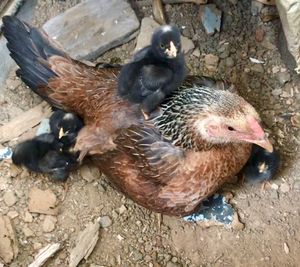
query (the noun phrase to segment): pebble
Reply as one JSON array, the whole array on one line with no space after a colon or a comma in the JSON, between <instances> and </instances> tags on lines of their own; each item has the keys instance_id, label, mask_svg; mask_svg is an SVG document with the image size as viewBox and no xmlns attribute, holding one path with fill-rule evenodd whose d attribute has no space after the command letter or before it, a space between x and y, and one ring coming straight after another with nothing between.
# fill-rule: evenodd
<instances>
[{"instance_id":1,"label":"pebble","mask_svg":"<svg viewBox=\"0 0 300 267\"><path fill-rule=\"evenodd\" d=\"M33 220L33 218L31 214L26 210L24 213L24 214L23 218L24 222L31 223Z\"/></svg>"},{"instance_id":2,"label":"pebble","mask_svg":"<svg viewBox=\"0 0 300 267\"><path fill-rule=\"evenodd\" d=\"M18 176L22 171L22 169L13 164L10 166L10 177L14 178Z\"/></svg>"},{"instance_id":3,"label":"pebble","mask_svg":"<svg viewBox=\"0 0 300 267\"><path fill-rule=\"evenodd\" d=\"M256 28L255 34L255 38L257 42L262 42L265 34L264 30L260 28L258 28L257 30Z\"/></svg>"},{"instance_id":4,"label":"pebble","mask_svg":"<svg viewBox=\"0 0 300 267\"><path fill-rule=\"evenodd\" d=\"M102 228L106 228L110 226L111 226L112 222L112 221L109 216L104 216L100 218L99 222Z\"/></svg>"},{"instance_id":5,"label":"pebble","mask_svg":"<svg viewBox=\"0 0 300 267\"><path fill-rule=\"evenodd\" d=\"M280 190L282 193L286 193L289 192L290 188L288 184L287 183L283 183L282 185L281 183Z\"/></svg>"},{"instance_id":6,"label":"pebble","mask_svg":"<svg viewBox=\"0 0 300 267\"><path fill-rule=\"evenodd\" d=\"M199 11L201 19L202 25L203 25L205 30L208 35L213 35L215 32L216 31L220 32L221 22L222 11L221 11L217 8L215 4L207 4L205 5L200 5Z\"/></svg>"},{"instance_id":7,"label":"pebble","mask_svg":"<svg viewBox=\"0 0 300 267\"><path fill-rule=\"evenodd\" d=\"M122 205L118 210L120 215L121 214L122 214L127 211L127 209L125 205Z\"/></svg>"},{"instance_id":8,"label":"pebble","mask_svg":"<svg viewBox=\"0 0 300 267\"><path fill-rule=\"evenodd\" d=\"M50 189L44 190L42 190L36 187L34 187L30 190L29 195L29 199L28 208L29 212L40 213L42 214L55 215L59 212L57 208L55 208L57 200L57 199L55 195Z\"/></svg>"},{"instance_id":9,"label":"pebble","mask_svg":"<svg viewBox=\"0 0 300 267\"><path fill-rule=\"evenodd\" d=\"M272 73L275 74L279 72L280 71L280 67L278 66L274 66L272 69Z\"/></svg>"},{"instance_id":10,"label":"pebble","mask_svg":"<svg viewBox=\"0 0 300 267\"><path fill-rule=\"evenodd\" d=\"M226 58L225 63L227 67L233 67L235 63L233 59L231 57L227 57L229 58Z\"/></svg>"},{"instance_id":11,"label":"pebble","mask_svg":"<svg viewBox=\"0 0 300 267\"><path fill-rule=\"evenodd\" d=\"M300 128L300 113L297 113L291 117L291 121L292 125L298 128Z\"/></svg>"},{"instance_id":12,"label":"pebble","mask_svg":"<svg viewBox=\"0 0 300 267\"><path fill-rule=\"evenodd\" d=\"M253 16L257 16L260 12L263 7L263 4L262 3L255 0L252 0L251 5L251 13Z\"/></svg>"},{"instance_id":13,"label":"pebble","mask_svg":"<svg viewBox=\"0 0 300 267\"><path fill-rule=\"evenodd\" d=\"M4 193L3 199L6 205L9 207L13 206L17 201L17 198L14 192L12 191L7 191L6 193L5 191L5 195Z\"/></svg>"},{"instance_id":14,"label":"pebble","mask_svg":"<svg viewBox=\"0 0 300 267\"><path fill-rule=\"evenodd\" d=\"M264 73L264 69L262 65L263 64L253 64L255 65L251 66L251 70L254 72L260 73Z\"/></svg>"},{"instance_id":15,"label":"pebble","mask_svg":"<svg viewBox=\"0 0 300 267\"><path fill-rule=\"evenodd\" d=\"M143 255L139 250L135 250L135 248L132 252L132 259L135 261L141 261L143 259Z\"/></svg>"},{"instance_id":16,"label":"pebble","mask_svg":"<svg viewBox=\"0 0 300 267\"><path fill-rule=\"evenodd\" d=\"M171 261L169 261L168 263L167 261L166 267L179 267L179 264L175 263Z\"/></svg>"},{"instance_id":17,"label":"pebble","mask_svg":"<svg viewBox=\"0 0 300 267\"><path fill-rule=\"evenodd\" d=\"M43 232L44 232L48 233L53 231L55 229L56 221L57 223L57 218L53 216L49 215L47 215L44 220L43 224L42 228L43 226Z\"/></svg>"},{"instance_id":18,"label":"pebble","mask_svg":"<svg viewBox=\"0 0 300 267\"><path fill-rule=\"evenodd\" d=\"M185 53L183 54L187 54L195 48L195 46L193 42L193 41L186 37L182 36L181 35L182 51Z\"/></svg>"},{"instance_id":19,"label":"pebble","mask_svg":"<svg viewBox=\"0 0 300 267\"><path fill-rule=\"evenodd\" d=\"M282 94L282 89L281 88L277 88L277 89L272 90L272 95L274 96L278 96Z\"/></svg>"},{"instance_id":20,"label":"pebble","mask_svg":"<svg viewBox=\"0 0 300 267\"><path fill-rule=\"evenodd\" d=\"M80 169L80 173L82 178L89 183L94 181L95 179L99 179L101 174L100 173L99 169L96 166L92 165L83 165Z\"/></svg>"},{"instance_id":21,"label":"pebble","mask_svg":"<svg viewBox=\"0 0 300 267\"><path fill-rule=\"evenodd\" d=\"M200 57L201 53L200 55L200 52L199 48L197 48L193 51L192 55L196 57Z\"/></svg>"},{"instance_id":22,"label":"pebble","mask_svg":"<svg viewBox=\"0 0 300 267\"><path fill-rule=\"evenodd\" d=\"M34 233L27 225L22 228L23 232L26 237L30 237L34 236Z\"/></svg>"},{"instance_id":23,"label":"pebble","mask_svg":"<svg viewBox=\"0 0 300 267\"><path fill-rule=\"evenodd\" d=\"M275 76L277 76L277 80L278 80L281 86L282 86L288 82L290 81L291 77L289 73L287 72L280 72Z\"/></svg>"},{"instance_id":24,"label":"pebble","mask_svg":"<svg viewBox=\"0 0 300 267\"><path fill-rule=\"evenodd\" d=\"M207 54L204 59L206 68L210 71L216 71L218 66L219 59L218 56L211 54Z\"/></svg>"},{"instance_id":25,"label":"pebble","mask_svg":"<svg viewBox=\"0 0 300 267\"><path fill-rule=\"evenodd\" d=\"M35 250L38 250L42 248L42 244L37 242L38 243L34 243L33 246L34 251Z\"/></svg>"},{"instance_id":26,"label":"pebble","mask_svg":"<svg viewBox=\"0 0 300 267\"><path fill-rule=\"evenodd\" d=\"M7 214L7 216L11 219L13 219L19 216L18 212L16 211L9 211Z\"/></svg>"},{"instance_id":27,"label":"pebble","mask_svg":"<svg viewBox=\"0 0 300 267\"><path fill-rule=\"evenodd\" d=\"M288 244L286 243L283 244L284 252L287 254L289 254L290 250Z\"/></svg>"}]
</instances>

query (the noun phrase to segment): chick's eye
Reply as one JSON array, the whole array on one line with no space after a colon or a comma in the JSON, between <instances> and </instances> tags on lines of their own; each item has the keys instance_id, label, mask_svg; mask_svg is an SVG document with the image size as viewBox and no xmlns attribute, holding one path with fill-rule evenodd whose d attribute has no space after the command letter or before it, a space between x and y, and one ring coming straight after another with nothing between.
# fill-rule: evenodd
<instances>
[{"instance_id":1,"label":"chick's eye","mask_svg":"<svg viewBox=\"0 0 300 267\"><path fill-rule=\"evenodd\" d=\"M233 127L229 126L226 128L230 131L235 131L235 129Z\"/></svg>"},{"instance_id":2,"label":"chick's eye","mask_svg":"<svg viewBox=\"0 0 300 267\"><path fill-rule=\"evenodd\" d=\"M161 43L160 46L163 50L165 47L165 45Z\"/></svg>"}]
</instances>

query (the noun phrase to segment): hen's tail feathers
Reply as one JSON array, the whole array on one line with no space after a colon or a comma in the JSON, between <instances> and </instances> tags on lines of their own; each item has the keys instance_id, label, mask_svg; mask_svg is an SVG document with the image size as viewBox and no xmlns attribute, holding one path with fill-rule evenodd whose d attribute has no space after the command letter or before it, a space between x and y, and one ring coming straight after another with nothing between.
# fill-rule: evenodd
<instances>
[{"instance_id":1,"label":"hen's tail feathers","mask_svg":"<svg viewBox=\"0 0 300 267\"><path fill-rule=\"evenodd\" d=\"M45 96L38 89L47 86L49 79L57 76L51 69L48 61L49 57L57 55L57 56L68 57L64 52L49 42L46 34L13 16L5 16L3 19L3 33L8 42L7 45L11 56L16 62L20 68L17 70L17 74L24 82L28 86L35 92L45 99Z\"/></svg>"}]
</instances>

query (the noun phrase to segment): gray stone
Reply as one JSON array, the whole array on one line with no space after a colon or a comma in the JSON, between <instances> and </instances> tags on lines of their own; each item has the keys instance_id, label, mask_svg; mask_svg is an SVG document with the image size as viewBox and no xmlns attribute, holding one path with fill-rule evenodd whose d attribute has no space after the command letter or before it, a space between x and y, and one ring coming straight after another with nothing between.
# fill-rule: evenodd
<instances>
[{"instance_id":1,"label":"gray stone","mask_svg":"<svg viewBox=\"0 0 300 267\"><path fill-rule=\"evenodd\" d=\"M264 73L264 69L262 65L263 64L253 64L255 65L251 66L251 70L254 72L260 73Z\"/></svg>"},{"instance_id":2,"label":"gray stone","mask_svg":"<svg viewBox=\"0 0 300 267\"><path fill-rule=\"evenodd\" d=\"M257 16L260 12L263 7L263 4L260 2L253 0L252 0L251 5L251 13L253 16Z\"/></svg>"},{"instance_id":3,"label":"gray stone","mask_svg":"<svg viewBox=\"0 0 300 267\"><path fill-rule=\"evenodd\" d=\"M73 58L91 60L96 58L108 50L127 42L135 37L135 33L139 26L139 22L133 10L125 0L87 0L69 9L65 12L51 19L43 25L44 30L64 48Z\"/></svg>"},{"instance_id":4,"label":"gray stone","mask_svg":"<svg viewBox=\"0 0 300 267\"><path fill-rule=\"evenodd\" d=\"M230 57L226 59L225 62L226 66L229 67L233 67L235 63L234 64L234 60Z\"/></svg>"},{"instance_id":5,"label":"gray stone","mask_svg":"<svg viewBox=\"0 0 300 267\"><path fill-rule=\"evenodd\" d=\"M43 225L43 232L44 232L48 233L53 231L55 229L56 221L57 223L57 218L53 216L47 215L44 220Z\"/></svg>"},{"instance_id":6,"label":"gray stone","mask_svg":"<svg viewBox=\"0 0 300 267\"><path fill-rule=\"evenodd\" d=\"M189 53L191 51L195 48L195 46L193 42L193 41L186 37L182 36L181 37L182 49L184 53L185 54Z\"/></svg>"},{"instance_id":7,"label":"gray stone","mask_svg":"<svg viewBox=\"0 0 300 267\"><path fill-rule=\"evenodd\" d=\"M287 72L280 72L275 76L277 76L277 80L278 80L281 86L282 86L289 81L290 81L291 77L289 73Z\"/></svg>"},{"instance_id":8,"label":"gray stone","mask_svg":"<svg viewBox=\"0 0 300 267\"><path fill-rule=\"evenodd\" d=\"M88 165L83 165L80 169L80 173L82 178L88 182L91 182L95 180L95 179L99 179L101 174L100 175L99 169L95 166L90 164Z\"/></svg>"},{"instance_id":9,"label":"gray stone","mask_svg":"<svg viewBox=\"0 0 300 267\"><path fill-rule=\"evenodd\" d=\"M6 205L10 207L11 206L12 206L17 202L17 198L14 192L12 191L8 191L4 194L3 199Z\"/></svg>"},{"instance_id":10,"label":"gray stone","mask_svg":"<svg viewBox=\"0 0 300 267\"><path fill-rule=\"evenodd\" d=\"M102 228L105 228L109 227L112 223L112 221L109 216L104 216L100 218L99 222Z\"/></svg>"},{"instance_id":11,"label":"gray stone","mask_svg":"<svg viewBox=\"0 0 300 267\"><path fill-rule=\"evenodd\" d=\"M272 95L274 96L278 96L282 94L282 89L281 88L277 88L277 89L272 90Z\"/></svg>"},{"instance_id":12,"label":"gray stone","mask_svg":"<svg viewBox=\"0 0 300 267\"><path fill-rule=\"evenodd\" d=\"M201 18L201 20L207 34L212 35L217 31L220 32L221 20L222 12L217 8L215 4L208 4L206 5L201 5L199 10Z\"/></svg>"},{"instance_id":13,"label":"gray stone","mask_svg":"<svg viewBox=\"0 0 300 267\"><path fill-rule=\"evenodd\" d=\"M218 56L211 54L207 54L204 59L205 63L205 67L210 71L216 71L218 66L219 59Z\"/></svg>"}]
</instances>

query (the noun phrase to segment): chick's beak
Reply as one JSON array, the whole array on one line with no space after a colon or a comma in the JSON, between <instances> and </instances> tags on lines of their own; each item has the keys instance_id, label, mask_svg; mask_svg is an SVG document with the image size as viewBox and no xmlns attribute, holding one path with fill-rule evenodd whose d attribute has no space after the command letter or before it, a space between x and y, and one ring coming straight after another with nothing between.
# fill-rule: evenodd
<instances>
[{"instance_id":1,"label":"chick's beak","mask_svg":"<svg viewBox=\"0 0 300 267\"><path fill-rule=\"evenodd\" d=\"M63 128L60 128L59 133L59 139L60 139L65 135L64 130Z\"/></svg>"},{"instance_id":2,"label":"chick's beak","mask_svg":"<svg viewBox=\"0 0 300 267\"><path fill-rule=\"evenodd\" d=\"M170 44L170 48L168 49L166 49L166 54L167 54L169 58L175 58L177 55L177 49L173 42L171 40Z\"/></svg>"}]
</instances>

